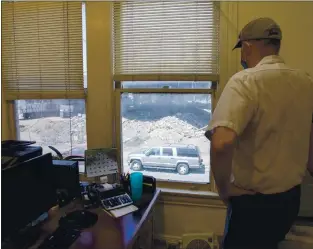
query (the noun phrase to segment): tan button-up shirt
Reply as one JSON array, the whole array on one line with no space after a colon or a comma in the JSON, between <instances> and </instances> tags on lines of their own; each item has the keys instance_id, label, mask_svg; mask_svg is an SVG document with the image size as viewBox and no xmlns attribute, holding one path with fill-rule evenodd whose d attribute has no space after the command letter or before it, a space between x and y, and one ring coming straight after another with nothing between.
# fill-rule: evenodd
<instances>
[{"instance_id":1,"label":"tan button-up shirt","mask_svg":"<svg viewBox=\"0 0 313 249\"><path fill-rule=\"evenodd\" d=\"M215 109L208 130L221 126L230 128L238 134L238 141L233 158L232 173L236 184L241 187L266 194L283 192L302 182L308 161L309 141L313 110L313 80L305 72L289 68L280 56L266 56L256 67L241 71L233 76L226 85Z\"/></svg>"}]
</instances>

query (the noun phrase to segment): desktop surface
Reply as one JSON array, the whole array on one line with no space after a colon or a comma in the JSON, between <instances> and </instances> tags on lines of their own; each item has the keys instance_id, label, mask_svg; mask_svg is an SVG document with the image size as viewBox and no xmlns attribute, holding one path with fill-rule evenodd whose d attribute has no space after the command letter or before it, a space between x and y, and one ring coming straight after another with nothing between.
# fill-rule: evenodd
<instances>
[{"instance_id":1,"label":"desktop surface","mask_svg":"<svg viewBox=\"0 0 313 249\"><path fill-rule=\"evenodd\" d=\"M81 231L80 235L69 248L85 248L87 240L89 244L88 248L98 249L126 249L131 248L135 242L139 232L142 228L148 217L152 211L160 193L160 190L156 190L156 192L151 196L150 201L141 206L138 211L126 215L118 218L114 218L101 208L89 209L87 210L97 215L98 218L96 223L92 226ZM39 240L30 248L33 249L38 248L45 238L53 232L59 225L59 221L61 217L70 212L77 210L83 210L82 201L76 200L62 208L56 208L50 212L50 218L42 227L43 232L40 240Z\"/></svg>"}]
</instances>

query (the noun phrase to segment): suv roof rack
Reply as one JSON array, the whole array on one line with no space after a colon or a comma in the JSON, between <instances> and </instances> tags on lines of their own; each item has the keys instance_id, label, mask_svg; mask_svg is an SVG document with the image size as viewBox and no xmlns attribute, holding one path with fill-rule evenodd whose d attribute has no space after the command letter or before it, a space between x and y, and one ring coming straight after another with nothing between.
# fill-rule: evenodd
<instances>
[{"instance_id":1,"label":"suv roof rack","mask_svg":"<svg viewBox=\"0 0 313 249\"><path fill-rule=\"evenodd\" d=\"M190 144L176 144L172 143L174 144L167 144L163 146L164 148L164 146L179 147L185 147L192 148L196 148L196 145ZM162 147L161 145L160 147Z\"/></svg>"}]
</instances>

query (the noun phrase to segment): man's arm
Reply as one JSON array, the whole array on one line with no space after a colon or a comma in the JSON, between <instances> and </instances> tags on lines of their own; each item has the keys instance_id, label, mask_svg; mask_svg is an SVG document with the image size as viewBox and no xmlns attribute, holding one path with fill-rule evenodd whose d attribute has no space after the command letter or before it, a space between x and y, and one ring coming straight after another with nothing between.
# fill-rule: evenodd
<instances>
[{"instance_id":1,"label":"man's arm","mask_svg":"<svg viewBox=\"0 0 313 249\"><path fill-rule=\"evenodd\" d=\"M210 152L211 168L217 187L220 196L223 200L227 199L230 189L230 179L232 167L232 161L234 149L236 138L236 133L232 130L228 128L224 127L217 127L214 132L211 138L211 150Z\"/></svg>"},{"instance_id":2,"label":"man's arm","mask_svg":"<svg viewBox=\"0 0 313 249\"><path fill-rule=\"evenodd\" d=\"M310 172L310 173L313 178L313 119L312 121L311 130L310 137L309 154L308 163L307 167L309 172Z\"/></svg>"},{"instance_id":3,"label":"man's arm","mask_svg":"<svg viewBox=\"0 0 313 249\"><path fill-rule=\"evenodd\" d=\"M238 135L240 136L254 115L257 105L256 95L249 89L250 85L232 78L227 84L220 98L214 111L213 116L206 133L205 134L207 138L211 140L211 167L220 197L226 202L229 196L235 195L248 194L250 191L240 189L231 184L230 180L232 169L232 161Z\"/></svg>"}]
</instances>

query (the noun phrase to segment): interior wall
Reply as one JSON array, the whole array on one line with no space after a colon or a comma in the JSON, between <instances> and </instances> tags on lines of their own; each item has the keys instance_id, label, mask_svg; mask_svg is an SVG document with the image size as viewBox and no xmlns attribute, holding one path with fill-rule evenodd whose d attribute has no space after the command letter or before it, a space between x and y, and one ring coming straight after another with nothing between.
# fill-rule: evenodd
<instances>
[{"instance_id":1,"label":"interior wall","mask_svg":"<svg viewBox=\"0 0 313 249\"><path fill-rule=\"evenodd\" d=\"M98 2L86 1L86 25L87 57L87 78L88 86L86 104L86 116L87 144L88 148L96 148L111 147L113 144L113 92L111 53L112 41L111 36L112 32L111 17L111 3L100 1Z\"/></svg>"},{"instance_id":2,"label":"interior wall","mask_svg":"<svg viewBox=\"0 0 313 249\"><path fill-rule=\"evenodd\" d=\"M183 234L198 233L208 233L213 232L218 236L222 236L224 229L224 224L226 213L226 208L221 201L213 197L202 198L198 197L186 196L180 199L175 196L165 196L161 196L160 201L157 205L155 213L156 214L155 225L155 237L162 240L166 240L170 242L175 242L180 240Z\"/></svg>"},{"instance_id":3,"label":"interior wall","mask_svg":"<svg viewBox=\"0 0 313 249\"><path fill-rule=\"evenodd\" d=\"M238 7L238 26L241 28L252 19L260 17L271 17L281 26L283 38L282 41L281 54L285 60L285 62L294 67L304 69L313 76L313 2L308 1L304 2L299 1L277 2L264 2L256 1L254 2L239 2Z\"/></svg>"}]
</instances>

